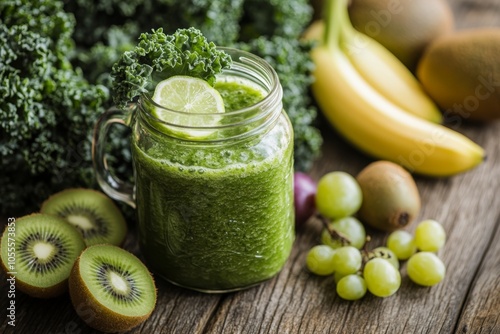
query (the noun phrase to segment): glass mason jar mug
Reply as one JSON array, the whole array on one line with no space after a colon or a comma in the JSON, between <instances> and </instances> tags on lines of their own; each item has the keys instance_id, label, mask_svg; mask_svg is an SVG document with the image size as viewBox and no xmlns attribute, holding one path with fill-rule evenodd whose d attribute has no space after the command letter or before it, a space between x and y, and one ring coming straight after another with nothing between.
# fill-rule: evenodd
<instances>
[{"instance_id":1,"label":"glass mason jar mug","mask_svg":"<svg viewBox=\"0 0 500 334\"><path fill-rule=\"evenodd\" d=\"M129 204L137 209L140 248L150 269L158 275L177 285L205 292L224 292L242 289L271 278L280 271L289 256L294 238L293 193L293 132L287 116L282 107L282 89L275 71L263 60L251 54L235 49L221 48L232 56L233 66L217 77L217 82L229 83L231 99L245 98L245 91L237 87L246 86L261 92L264 98L252 106L216 114L184 113L168 109L156 104L147 94L142 95L136 104L127 110L111 109L103 115L96 125L94 134L93 157L98 182L103 190L111 197ZM132 129L131 138L132 159L134 167L135 186L129 185L113 176L107 167L104 155L105 138L113 123L125 124ZM187 125L182 119L190 119L198 126ZM153 115L167 115L161 120Z\"/></svg>"}]
</instances>

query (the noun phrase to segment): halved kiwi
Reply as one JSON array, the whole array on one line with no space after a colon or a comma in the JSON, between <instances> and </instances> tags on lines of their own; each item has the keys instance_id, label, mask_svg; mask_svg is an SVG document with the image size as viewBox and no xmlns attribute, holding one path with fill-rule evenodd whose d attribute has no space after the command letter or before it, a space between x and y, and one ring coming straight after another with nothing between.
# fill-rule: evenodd
<instances>
[{"instance_id":1,"label":"halved kiwi","mask_svg":"<svg viewBox=\"0 0 500 334\"><path fill-rule=\"evenodd\" d=\"M75 188L62 191L53 195L42 204L41 212L58 216L75 226L82 234L87 246L104 243L116 245L121 245L125 238L127 231L127 226L123 215L111 199L102 193L91 189Z\"/></svg>"},{"instance_id":2,"label":"halved kiwi","mask_svg":"<svg viewBox=\"0 0 500 334\"><path fill-rule=\"evenodd\" d=\"M75 309L84 322L91 327L104 332L116 332L127 331L145 321L151 315L156 303L156 290L153 278L146 267L137 257L123 249L112 245L93 245L83 251L73 267L69 280L69 289L72 302Z\"/></svg>"},{"instance_id":3,"label":"halved kiwi","mask_svg":"<svg viewBox=\"0 0 500 334\"><path fill-rule=\"evenodd\" d=\"M41 214L34 214L17 219L15 224L7 226L0 242L2 267L11 277L15 277L17 288L25 293L34 297L45 298L55 297L67 291L67 281L75 261L85 247L84 241L80 233L72 226L60 218L54 216Z\"/></svg>"}]
</instances>

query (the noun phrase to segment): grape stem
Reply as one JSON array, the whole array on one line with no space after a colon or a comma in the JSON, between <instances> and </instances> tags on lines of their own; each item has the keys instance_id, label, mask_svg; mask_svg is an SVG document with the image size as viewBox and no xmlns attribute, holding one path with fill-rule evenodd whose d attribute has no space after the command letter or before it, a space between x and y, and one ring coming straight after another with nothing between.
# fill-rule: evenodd
<instances>
[{"instance_id":1,"label":"grape stem","mask_svg":"<svg viewBox=\"0 0 500 334\"><path fill-rule=\"evenodd\" d=\"M363 253L367 255L370 251L368 247L368 243L369 244L371 240L371 236L369 235L367 235L366 238L363 248L361 251Z\"/></svg>"},{"instance_id":2,"label":"grape stem","mask_svg":"<svg viewBox=\"0 0 500 334\"><path fill-rule=\"evenodd\" d=\"M331 229L329 225L329 220L319 213L317 213L316 216L322 223L324 227L328 232L330 234L331 238L335 240L339 240L343 246L351 245L351 241L346 237L334 229Z\"/></svg>"},{"instance_id":3,"label":"grape stem","mask_svg":"<svg viewBox=\"0 0 500 334\"><path fill-rule=\"evenodd\" d=\"M343 246L351 245L351 241L341 233L333 229L329 226L330 221L325 217L319 213L316 213L313 217L319 219L324 227L328 232L333 240L339 240ZM366 241L363 247L360 251L362 255L362 269L365 265L373 256L372 250L370 250L368 246L371 240L371 236L367 235L366 237Z\"/></svg>"}]
</instances>

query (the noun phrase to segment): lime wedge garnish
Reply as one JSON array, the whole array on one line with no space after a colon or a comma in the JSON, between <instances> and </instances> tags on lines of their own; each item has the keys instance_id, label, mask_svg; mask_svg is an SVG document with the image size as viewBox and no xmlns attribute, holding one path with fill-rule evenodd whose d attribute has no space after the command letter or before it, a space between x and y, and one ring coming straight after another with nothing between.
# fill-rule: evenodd
<instances>
[{"instance_id":1,"label":"lime wedge garnish","mask_svg":"<svg viewBox=\"0 0 500 334\"><path fill-rule=\"evenodd\" d=\"M213 114L221 113L225 113L224 103L222 98L218 91L211 86L204 80L187 76L174 76L160 82L156 87L152 100L163 108L154 108L153 112L155 116L163 122L178 126L168 126L168 130L189 137L206 137L216 131L208 128L218 124L218 117L213 117Z\"/></svg>"}]
</instances>

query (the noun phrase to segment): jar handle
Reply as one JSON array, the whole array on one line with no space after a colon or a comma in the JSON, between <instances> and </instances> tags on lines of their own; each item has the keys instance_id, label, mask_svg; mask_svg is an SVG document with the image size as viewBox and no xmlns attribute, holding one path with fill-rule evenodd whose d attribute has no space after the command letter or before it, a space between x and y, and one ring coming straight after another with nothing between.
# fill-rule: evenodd
<instances>
[{"instance_id":1,"label":"jar handle","mask_svg":"<svg viewBox=\"0 0 500 334\"><path fill-rule=\"evenodd\" d=\"M128 127L130 123L133 112L136 108L136 104L131 104L124 109L112 107L105 112L98 120L94 129L92 147L92 155L93 165L97 181L102 190L113 199L124 202L134 208L136 207L135 201L134 186L116 177L110 170L107 161L105 151L106 142L111 126L116 123L121 124Z\"/></svg>"}]
</instances>

